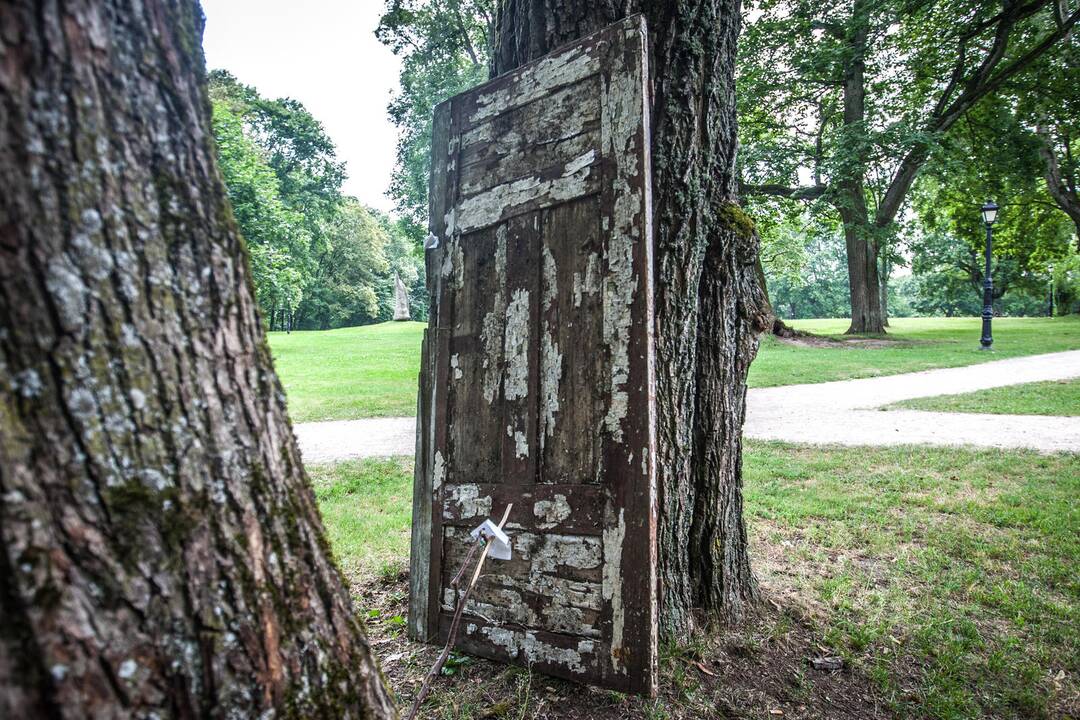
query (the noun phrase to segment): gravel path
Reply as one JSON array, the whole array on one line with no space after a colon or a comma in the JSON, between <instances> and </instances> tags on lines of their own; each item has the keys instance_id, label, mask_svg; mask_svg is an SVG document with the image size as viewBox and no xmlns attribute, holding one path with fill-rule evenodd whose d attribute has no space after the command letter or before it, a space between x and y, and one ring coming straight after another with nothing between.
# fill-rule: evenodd
<instances>
[{"instance_id":1,"label":"gravel path","mask_svg":"<svg viewBox=\"0 0 1080 720\"><path fill-rule=\"evenodd\" d=\"M1080 350L986 362L978 365L864 379L749 390L745 437L814 444L869 445L923 444L945 446L971 446L1033 449L1041 452L1080 451L1080 417L1056 417L967 414L897 410L881 411L881 406L913 398L962 393L1015 384L1080 377ZM413 454L415 445L415 419L407 417L305 423L294 426L304 458L309 464L353 458Z\"/></svg>"},{"instance_id":2,"label":"gravel path","mask_svg":"<svg viewBox=\"0 0 1080 720\"><path fill-rule=\"evenodd\" d=\"M1015 384L1080 377L1080 350L986 362L978 365L864 379L751 390L748 394L748 413L744 430L746 437L816 444L873 445L921 444L951 446L962 445L1009 448L1027 448L1043 452L1080 451L1080 417L1059 417L929 412L910 410L879 410L881 406L908 399L969 392Z\"/></svg>"}]
</instances>

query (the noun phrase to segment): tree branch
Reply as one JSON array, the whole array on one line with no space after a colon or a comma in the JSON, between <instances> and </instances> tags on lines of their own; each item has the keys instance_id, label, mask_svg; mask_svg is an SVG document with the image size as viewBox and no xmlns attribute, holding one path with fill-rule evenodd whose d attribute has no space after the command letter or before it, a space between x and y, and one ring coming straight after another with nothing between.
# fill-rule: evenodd
<instances>
[{"instance_id":1,"label":"tree branch","mask_svg":"<svg viewBox=\"0 0 1080 720\"><path fill-rule=\"evenodd\" d=\"M460 10L459 4L455 1L452 5L452 10L458 30L464 42L464 47L472 62L476 66L480 65L477 53L476 53L467 29L466 28Z\"/></svg>"},{"instance_id":2,"label":"tree branch","mask_svg":"<svg viewBox=\"0 0 1080 720\"><path fill-rule=\"evenodd\" d=\"M739 195L765 195L786 198L796 200L815 200L823 196L829 190L828 185L822 184L806 187L788 187L783 185L770 183L762 184L750 184L739 181Z\"/></svg>"},{"instance_id":3,"label":"tree branch","mask_svg":"<svg viewBox=\"0 0 1080 720\"><path fill-rule=\"evenodd\" d=\"M810 24L811 29L819 29L824 31L838 40L842 41L846 39L844 29L840 24L817 20L813 20Z\"/></svg>"},{"instance_id":4,"label":"tree branch","mask_svg":"<svg viewBox=\"0 0 1080 720\"><path fill-rule=\"evenodd\" d=\"M980 100L1001 87L1004 82L1029 66L1041 55L1067 34L1080 18L1080 9L1067 17L1060 25L1029 50L995 74L993 70L1003 57L1007 44L1009 30L1015 22L1014 15L1002 19L993 46L959 97L943 110L933 113L924 129L925 136L930 137L945 132L966 112ZM875 215L875 226L884 227L892 222L919 171L929 155L930 145L928 140L922 140L911 149L900 164Z\"/></svg>"},{"instance_id":5,"label":"tree branch","mask_svg":"<svg viewBox=\"0 0 1080 720\"><path fill-rule=\"evenodd\" d=\"M1007 17L1007 10L1002 12L974 25L966 32L960 36L961 41L966 41L974 38L985 29L995 24L1000 22ZM1045 5L1047 4L1046 0L1036 0L1026 5L1013 9L1013 16L1018 20L1034 14Z\"/></svg>"}]
</instances>

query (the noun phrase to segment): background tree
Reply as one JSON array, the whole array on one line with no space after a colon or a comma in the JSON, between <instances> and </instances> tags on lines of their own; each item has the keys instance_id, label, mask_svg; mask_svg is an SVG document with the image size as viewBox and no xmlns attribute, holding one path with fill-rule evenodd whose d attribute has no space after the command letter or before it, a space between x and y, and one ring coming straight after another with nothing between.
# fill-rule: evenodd
<instances>
[{"instance_id":1,"label":"background tree","mask_svg":"<svg viewBox=\"0 0 1080 720\"><path fill-rule=\"evenodd\" d=\"M213 105L213 128L217 146L219 163L237 222L246 238L257 301L266 316L273 319L279 309L293 314L303 300L305 287L311 283L310 253L312 241L303 214L287 206L283 200L279 180L258 145L245 134L242 120L226 102L216 100Z\"/></svg>"},{"instance_id":2,"label":"background tree","mask_svg":"<svg viewBox=\"0 0 1080 720\"><path fill-rule=\"evenodd\" d=\"M800 257L795 267L784 273L771 272L768 285L774 310L788 318L831 318L847 316L849 308L846 262L842 240L837 237L838 228L823 224L810 223L781 229L785 234L798 238Z\"/></svg>"},{"instance_id":3,"label":"background tree","mask_svg":"<svg viewBox=\"0 0 1080 720\"><path fill-rule=\"evenodd\" d=\"M994 227L993 273L995 306L998 312L1046 314L1050 266L1069 255L1073 224L1049 196L1043 175L1042 140L1019 121L1013 100L1003 97L989 98L968 113L939 144L914 187L912 208L917 215L919 230L909 234L913 270L921 278L919 307L926 310L939 301L948 312L979 311L983 289L985 230L979 209L985 198L997 198L1002 207Z\"/></svg>"},{"instance_id":4,"label":"background tree","mask_svg":"<svg viewBox=\"0 0 1080 720\"><path fill-rule=\"evenodd\" d=\"M1080 313L1080 253L1067 258L1054 266L1053 275L1053 284L1056 314L1063 315L1070 313Z\"/></svg>"},{"instance_id":5,"label":"background tree","mask_svg":"<svg viewBox=\"0 0 1080 720\"><path fill-rule=\"evenodd\" d=\"M426 295L418 276L423 256L418 239L409 235L408 227L341 194L346 169L336 156L336 148L318 121L295 99L264 99L255 88L244 85L227 72L216 70L209 74L219 161L238 223L250 251L257 298L271 329L324 329L383 321L392 318L394 274L398 274L412 291L412 314L419 319L426 318Z\"/></svg>"},{"instance_id":6,"label":"background tree","mask_svg":"<svg viewBox=\"0 0 1080 720\"><path fill-rule=\"evenodd\" d=\"M104 0L64 6L13 0L0 4L0 413L0 713L5 717L181 717L214 716L390 717L394 710L329 547L291 429L256 307L246 255L217 167L201 47L202 16L196 3L185 0Z\"/></svg>"},{"instance_id":7,"label":"background tree","mask_svg":"<svg viewBox=\"0 0 1080 720\"><path fill-rule=\"evenodd\" d=\"M215 101L215 107L225 105L243 120L244 125L257 145L262 149L267 163L277 176L283 202L302 217L316 250L324 239L327 221L335 213L342 198L341 187L346 177L345 164L336 157L336 148L321 123L299 102L291 98L271 99L263 98L254 87L244 85L226 71L216 69L210 73L211 96Z\"/></svg>"},{"instance_id":8,"label":"background tree","mask_svg":"<svg viewBox=\"0 0 1080 720\"><path fill-rule=\"evenodd\" d=\"M1009 84L1017 123L1037 136L1043 175L1050 197L1073 224L1076 252L1080 254L1080 91L1080 35L1072 31L1015 83Z\"/></svg>"},{"instance_id":9,"label":"background tree","mask_svg":"<svg viewBox=\"0 0 1080 720\"><path fill-rule=\"evenodd\" d=\"M694 608L736 618L757 595L747 553L743 516L741 451L746 372L757 350L757 334L771 324L757 272L758 241L751 224L736 204L734 174L736 135L734 92L734 61L740 21L738 0L684 0L680 2L553 0L508 0L500 6L493 57L493 73L503 73L634 12L643 12L649 21L654 219L656 258L658 452L657 464L660 488L659 571L661 586L661 628L668 637L678 637L694 627Z\"/></svg>"},{"instance_id":10,"label":"background tree","mask_svg":"<svg viewBox=\"0 0 1080 720\"><path fill-rule=\"evenodd\" d=\"M324 329L363 324L376 321L381 317L378 289L381 283L390 273L390 264L387 255L388 237L376 218L369 210L351 198L344 201L331 218L326 232L328 239L322 251L317 255L317 267L311 285L311 290L301 308L297 320L297 326Z\"/></svg>"},{"instance_id":11,"label":"background tree","mask_svg":"<svg viewBox=\"0 0 1080 720\"><path fill-rule=\"evenodd\" d=\"M965 113L1027 69L1070 32L1080 13L1055 0L1007 0L1001 4L966 0L842 0L824 3L808 0L761 0L746 4L751 17L741 45L739 82L743 124L742 192L813 203L813 212L834 213L843 224L847 257L852 320L849 332L883 333L886 314L881 294L880 252L890 246L897 233L895 223L916 178L933 150Z\"/></svg>"},{"instance_id":12,"label":"background tree","mask_svg":"<svg viewBox=\"0 0 1080 720\"><path fill-rule=\"evenodd\" d=\"M376 31L376 37L401 58L400 89L388 107L389 115L399 131L396 164L389 191L403 220L403 227L418 243L426 236L433 110L437 104L486 80L488 75L491 38L494 16L494 0L386 0L385 12Z\"/></svg>"}]
</instances>

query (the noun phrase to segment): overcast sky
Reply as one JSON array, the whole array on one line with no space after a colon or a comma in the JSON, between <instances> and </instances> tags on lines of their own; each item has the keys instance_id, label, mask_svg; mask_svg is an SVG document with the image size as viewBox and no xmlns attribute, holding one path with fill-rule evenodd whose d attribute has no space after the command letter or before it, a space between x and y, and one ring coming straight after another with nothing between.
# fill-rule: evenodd
<instances>
[{"instance_id":1,"label":"overcast sky","mask_svg":"<svg viewBox=\"0 0 1080 720\"><path fill-rule=\"evenodd\" d=\"M365 204L388 211L393 204L385 195L393 165L396 131L386 116L386 105L397 84L399 65L397 58L372 35L384 4L381 0L202 0L206 21L204 44L209 69L227 69L243 83L255 86L263 96L274 98L287 96L299 100L324 126L337 147L339 158L346 161L348 176L343 189Z\"/></svg>"}]
</instances>

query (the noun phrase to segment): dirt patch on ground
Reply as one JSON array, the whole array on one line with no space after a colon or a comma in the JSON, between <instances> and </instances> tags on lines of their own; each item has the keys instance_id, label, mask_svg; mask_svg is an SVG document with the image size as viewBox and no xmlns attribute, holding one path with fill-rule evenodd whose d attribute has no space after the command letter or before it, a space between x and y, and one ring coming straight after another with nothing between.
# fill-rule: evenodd
<instances>
[{"instance_id":1,"label":"dirt patch on ground","mask_svg":"<svg viewBox=\"0 0 1080 720\"><path fill-rule=\"evenodd\" d=\"M652 700L591 688L480 659L452 656L450 672L439 678L420 717L435 718L504 718L543 720L666 718L674 720L744 718L821 718L869 720L892 717L867 676L846 666L838 670L818 669L813 663L831 655L799 612L767 599L757 615L738 628L703 632L690 643L662 653L660 697ZM404 627L407 597L407 579L403 576L391 582L366 583L352 588L366 614L369 638L403 714L407 712L424 677L441 649L408 641Z\"/></svg>"},{"instance_id":2,"label":"dirt patch on ground","mask_svg":"<svg viewBox=\"0 0 1080 720\"><path fill-rule=\"evenodd\" d=\"M911 340L903 340L880 337L861 337L857 336L840 338L805 334L787 337L777 336L777 340L782 343L799 347L804 347L838 349L867 349L900 348L910 347L919 343Z\"/></svg>"}]
</instances>

